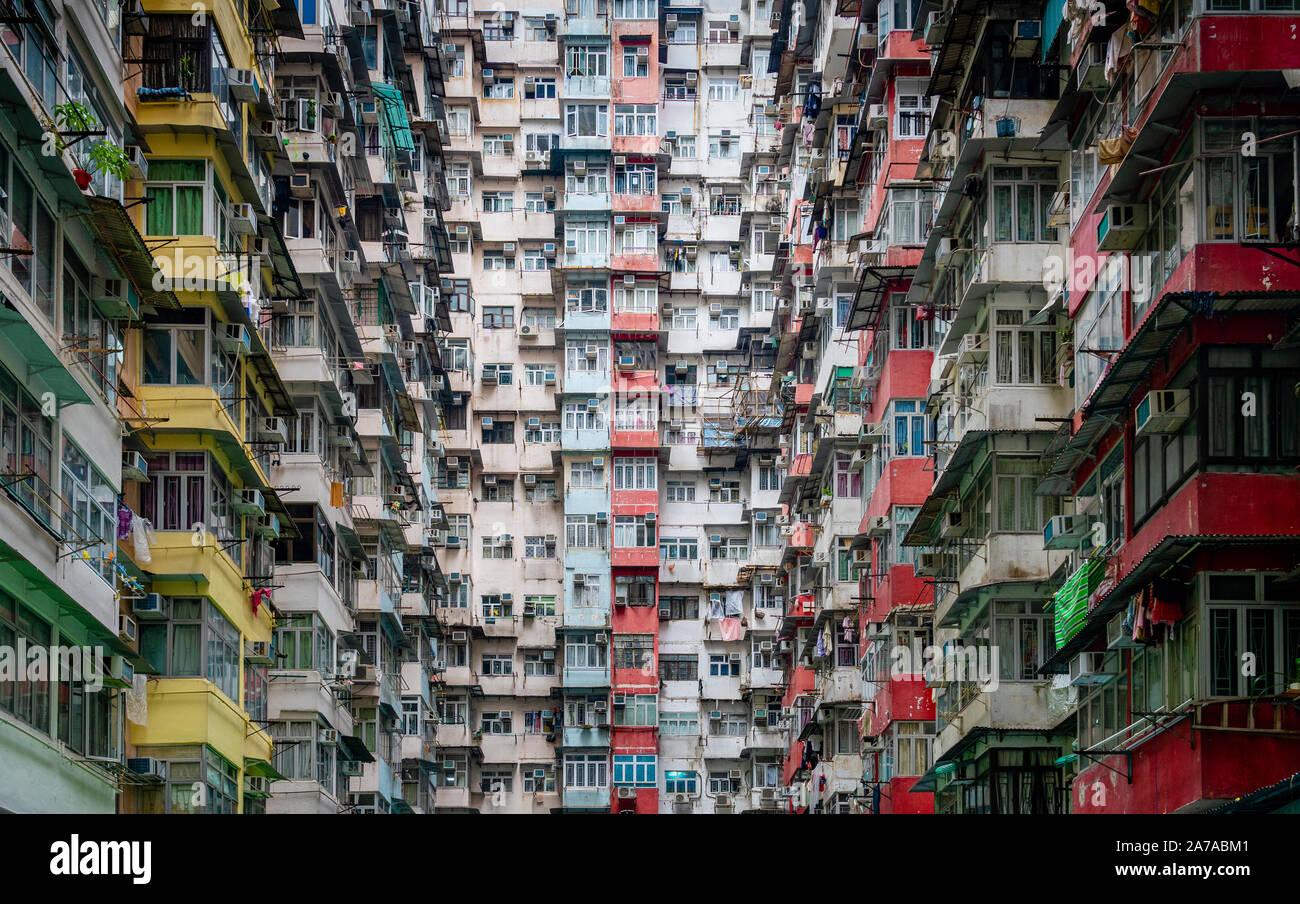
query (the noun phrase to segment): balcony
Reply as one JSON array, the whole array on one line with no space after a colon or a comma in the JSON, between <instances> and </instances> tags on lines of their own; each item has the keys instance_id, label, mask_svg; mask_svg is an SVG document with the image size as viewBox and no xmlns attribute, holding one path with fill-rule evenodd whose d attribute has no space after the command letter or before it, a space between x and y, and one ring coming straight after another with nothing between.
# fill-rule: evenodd
<instances>
[{"instance_id":1,"label":"balcony","mask_svg":"<svg viewBox=\"0 0 1300 904\"><path fill-rule=\"evenodd\" d=\"M565 788L562 793L562 806L567 809L608 810L610 803L610 792L607 788Z\"/></svg>"},{"instance_id":2,"label":"balcony","mask_svg":"<svg viewBox=\"0 0 1300 904\"><path fill-rule=\"evenodd\" d=\"M565 726L562 730L561 744L565 749L578 748L608 747L610 742L610 728L604 724L600 726Z\"/></svg>"},{"instance_id":3,"label":"balcony","mask_svg":"<svg viewBox=\"0 0 1300 904\"><path fill-rule=\"evenodd\" d=\"M728 736L710 735L703 738L703 755L706 760L735 760L740 758L745 747L746 735Z\"/></svg>"},{"instance_id":4,"label":"balcony","mask_svg":"<svg viewBox=\"0 0 1300 904\"><path fill-rule=\"evenodd\" d=\"M562 686L566 689L574 688L578 689L587 688L610 688L610 672L608 668L573 668L566 666L563 671Z\"/></svg>"},{"instance_id":5,"label":"balcony","mask_svg":"<svg viewBox=\"0 0 1300 904\"><path fill-rule=\"evenodd\" d=\"M567 75L564 80L564 98L569 99L589 98L608 99L610 95L610 80L608 76Z\"/></svg>"}]
</instances>

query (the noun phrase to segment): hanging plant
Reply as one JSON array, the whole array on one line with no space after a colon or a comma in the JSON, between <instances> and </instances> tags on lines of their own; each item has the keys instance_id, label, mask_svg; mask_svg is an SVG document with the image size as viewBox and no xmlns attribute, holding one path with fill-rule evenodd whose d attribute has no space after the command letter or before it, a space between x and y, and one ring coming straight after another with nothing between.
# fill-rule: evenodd
<instances>
[{"instance_id":1,"label":"hanging plant","mask_svg":"<svg viewBox=\"0 0 1300 904\"><path fill-rule=\"evenodd\" d=\"M124 150L111 142L106 140L101 140L92 146L88 155L90 164L95 171L116 177L120 181L126 182L130 174L130 162Z\"/></svg>"}]
</instances>

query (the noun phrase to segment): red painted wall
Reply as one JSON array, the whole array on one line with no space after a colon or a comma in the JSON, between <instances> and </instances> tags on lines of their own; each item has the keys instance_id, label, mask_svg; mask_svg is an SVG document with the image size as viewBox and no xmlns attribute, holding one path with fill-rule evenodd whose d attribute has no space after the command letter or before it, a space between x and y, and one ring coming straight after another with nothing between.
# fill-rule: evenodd
<instances>
[{"instance_id":1,"label":"red painted wall","mask_svg":"<svg viewBox=\"0 0 1300 904\"><path fill-rule=\"evenodd\" d=\"M1195 732L1195 750L1187 741L1188 730L1185 722L1136 749L1133 756L1133 783L1097 764L1079 774L1072 787L1074 813L1171 813L1200 800L1229 800L1282 780L1300 770L1300 739L1201 731ZM1109 757L1104 764L1124 772L1127 767L1123 757Z\"/></svg>"}]
</instances>

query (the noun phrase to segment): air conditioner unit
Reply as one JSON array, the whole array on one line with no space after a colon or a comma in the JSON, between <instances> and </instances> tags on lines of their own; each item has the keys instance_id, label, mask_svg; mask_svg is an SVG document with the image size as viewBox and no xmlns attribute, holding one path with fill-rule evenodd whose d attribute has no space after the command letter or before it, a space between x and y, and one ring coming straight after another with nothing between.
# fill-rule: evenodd
<instances>
[{"instance_id":1,"label":"air conditioner unit","mask_svg":"<svg viewBox=\"0 0 1300 904\"><path fill-rule=\"evenodd\" d=\"M295 173L290 176L290 189L293 197L301 199L309 199L313 197L310 176L306 173Z\"/></svg>"},{"instance_id":2,"label":"air conditioner unit","mask_svg":"<svg viewBox=\"0 0 1300 904\"><path fill-rule=\"evenodd\" d=\"M945 537L954 538L959 538L965 536L969 527L960 510L954 510L946 513L944 517L941 532Z\"/></svg>"},{"instance_id":3,"label":"air conditioner unit","mask_svg":"<svg viewBox=\"0 0 1300 904\"><path fill-rule=\"evenodd\" d=\"M148 480L148 467L147 460L142 453L134 451L123 451L122 478L126 480L134 480L143 482Z\"/></svg>"},{"instance_id":4,"label":"air conditioner unit","mask_svg":"<svg viewBox=\"0 0 1300 904\"><path fill-rule=\"evenodd\" d=\"M1074 548L1079 546L1079 539L1089 534L1089 519L1082 515L1060 515L1050 518L1044 527L1044 548L1053 550Z\"/></svg>"},{"instance_id":5,"label":"air conditioner unit","mask_svg":"<svg viewBox=\"0 0 1300 904\"><path fill-rule=\"evenodd\" d=\"M1096 92L1103 92L1109 89L1109 80L1106 74L1106 60L1107 42L1094 42L1088 44L1080 61L1078 71L1078 83L1081 90Z\"/></svg>"},{"instance_id":6,"label":"air conditioner unit","mask_svg":"<svg viewBox=\"0 0 1300 904\"><path fill-rule=\"evenodd\" d=\"M617 790L617 795L619 799L636 799L636 789L633 787L620 786Z\"/></svg>"},{"instance_id":7,"label":"air conditioner unit","mask_svg":"<svg viewBox=\"0 0 1300 904\"><path fill-rule=\"evenodd\" d=\"M1106 654L1101 652L1087 652L1077 655L1071 662L1069 668L1069 683L1073 686L1092 686L1106 683L1115 677L1115 671L1106 671Z\"/></svg>"},{"instance_id":8,"label":"air conditioner unit","mask_svg":"<svg viewBox=\"0 0 1300 904\"><path fill-rule=\"evenodd\" d=\"M1097 226L1098 243L1097 247L1099 251L1112 251L1133 250L1148 228L1148 210L1145 204L1114 204L1108 206Z\"/></svg>"},{"instance_id":9,"label":"air conditioner unit","mask_svg":"<svg viewBox=\"0 0 1300 904\"><path fill-rule=\"evenodd\" d=\"M256 489L243 489L236 491L232 499L231 508L234 512L241 514L253 514L260 515L265 512L265 503L261 491Z\"/></svg>"},{"instance_id":10,"label":"air conditioner unit","mask_svg":"<svg viewBox=\"0 0 1300 904\"><path fill-rule=\"evenodd\" d=\"M555 243L545 243L543 247L543 253L546 258L555 258L557 253L557 248Z\"/></svg>"},{"instance_id":11,"label":"air conditioner unit","mask_svg":"<svg viewBox=\"0 0 1300 904\"><path fill-rule=\"evenodd\" d=\"M378 118L377 103L374 101L361 101L359 104L359 109L361 121L365 124L378 125Z\"/></svg>"},{"instance_id":12,"label":"air conditioner unit","mask_svg":"<svg viewBox=\"0 0 1300 904\"><path fill-rule=\"evenodd\" d=\"M868 532L874 534L888 533L890 530L890 520L888 516L875 516L870 519Z\"/></svg>"},{"instance_id":13,"label":"air conditioner unit","mask_svg":"<svg viewBox=\"0 0 1300 904\"><path fill-rule=\"evenodd\" d=\"M262 441L284 444L288 442L288 426L285 419L278 417L263 417L258 419L256 433L257 438Z\"/></svg>"},{"instance_id":14,"label":"air conditioner unit","mask_svg":"<svg viewBox=\"0 0 1300 904\"><path fill-rule=\"evenodd\" d=\"M129 178L138 181L148 181L148 160L142 148L136 145L127 145L125 149L129 171Z\"/></svg>"},{"instance_id":15,"label":"air conditioner unit","mask_svg":"<svg viewBox=\"0 0 1300 904\"><path fill-rule=\"evenodd\" d=\"M245 327L240 324L218 324L215 339L218 346L227 352L233 352L242 357L248 354L251 350L251 339Z\"/></svg>"},{"instance_id":16,"label":"air conditioner unit","mask_svg":"<svg viewBox=\"0 0 1300 904\"><path fill-rule=\"evenodd\" d=\"M134 318L138 313L140 305L138 296L133 286L126 279L112 278L96 278L94 282L92 302L101 316L111 320Z\"/></svg>"},{"instance_id":17,"label":"air conditioner unit","mask_svg":"<svg viewBox=\"0 0 1300 904\"><path fill-rule=\"evenodd\" d=\"M962 336L959 351L959 357L981 360L987 357L988 351L987 334L979 333L970 333Z\"/></svg>"},{"instance_id":18,"label":"air conditioner unit","mask_svg":"<svg viewBox=\"0 0 1300 904\"><path fill-rule=\"evenodd\" d=\"M360 262L359 253L355 250L343 250L341 253L341 270L345 272L359 272L360 268Z\"/></svg>"},{"instance_id":19,"label":"air conditioner unit","mask_svg":"<svg viewBox=\"0 0 1300 904\"><path fill-rule=\"evenodd\" d=\"M620 356L618 360L618 369L620 370L629 371L635 369L636 360L634 356Z\"/></svg>"},{"instance_id":20,"label":"air conditioner unit","mask_svg":"<svg viewBox=\"0 0 1300 904\"><path fill-rule=\"evenodd\" d=\"M229 68L225 71L228 89L232 99L242 103L251 103L257 101L258 91L258 86L253 70Z\"/></svg>"},{"instance_id":21,"label":"air conditioner unit","mask_svg":"<svg viewBox=\"0 0 1300 904\"><path fill-rule=\"evenodd\" d=\"M329 445L338 447L351 445L352 441L352 434L350 428L346 425L341 424L339 425L332 425L330 431L327 435L327 441Z\"/></svg>"},{"instance_id":22,"label":"air conditioner unit","mask_svg":"<svg viewBox=\"0 0 1300 904\"><path fill-rule=\"evenodd\" d=\"M1191 397L1189 389L1165 389L1148 392L1138 404L1135 411L1135 435L1174 433L1178 431L1186 421L1190 414Z\"/></svg>"},{"instance_id":23,"label":"air conditioner unit","mask_svg":"<svg viewBox=\"0 0 1300 904\"><path fill-rule=\"evenodd\" d=\"M149 757L135 757L126 759L125 764L128 772L142 777L163 779L167 778L167 765L165 761Z\"/></svg>"},{"instance_id":24,"label":"air conditioner unit","mask_svg":"<svg viewBox=\"0 0 1300 904\"><path fill-rule=\"evenodd\" d=\"M238 234L247 235L255 234L258 228L258 224L256 212L250 203L238 203L231 206L230 214L230 224L232 231Z\"/></svg>"},{"instance_id":25,"label":"air conditioner unit","mask_svg":"<svg viewBox=\"0 0 1300 904\"><path fill-rule=\"evenodd\" d=\"M930 12L924 36L925 43L933 48L942 44L945 38L948 25L948 18L946 14L939 12Z\"/></svg>"},{"instance_id":26,"label":"air conditioner unit","mask_svg":"<svg viewBox=\"0 0 1300 904\"><path fill-rule=\"evenodd\" d=\"M457 643L467 642L468 638L468 631L453 631L451 636L452 642Z\"/></svg>"},{"instance_id":27,"label":"air conditioner unit","mask_svg":"<svg viewBox=\"0 0 1300 904\"><path fill-rule=\"evenodd\" d=\"M136 619L122 613L119 617L119 630L118 635L120 640L127 643L135 643L137 638L138 632Z\"/></svg>"},{"instance_id":28,"label":"air conditioner unit","mask_svg":"<svg viewBox=\"0 0 1300 904\"><path fill-rule=\"evenodd\" d=\"M254 664L267 665L272 664L272 650L270 641L246 641L244 647L244 657L246 662Z\"/></svg>"},{"instance_id":29,"label":"air conditioner unit","mask_svg":"<svg viewBox=\"0 0 1300 904\"><path fill-rule=\"evenodd\" d=\"M318 729L318 743L325 745L337 745L339 742L339 733L336 729L325 727Z\"/></svg>"},{"instance_id":30,"label":"air conditioner unit","mask_svg":"<svg viewBox=\"0 0 1300 904\"><path fill-rule=\"evenodd\" d=\"M918 557L918 563L915 570L918 575L927 576L935 576L941 574L944 569L944 559L946 554L942 553L920 553Z\"/></svg>"},{"instance_id":31,"label":"air conditioner unit","mask_svg":"<svg viewBox=\"0 0 1300 904\"><path fill-rule=\"evenodd\" d=\"M1014 25L1012 45L1010 55L1014 58L1030 58L1034 56L1039 46L1042 32L1042 24L1040 20L1017 20Z\"/></svg>"},{"instance_id":32,"label":"air conditioner unit","mask_svg":"<svg viewBox=\"0 0 1300 904\"><path fill-rule=\"evenodd\" d=\"M495 72L491 69L481 69L481 80L484 85L492 85L495 81Z\"/></svg>"},{"instance_id":33,"label":"air conditioner unit","mask_svg":"<svg viewBox=\"0 0 1300 904\"><path fill-rule=\"evenodd\" d=\"M593 469L599 470L604 468L605 464L605 459L602 457L594 457L592 460L592 465Z\"/></svg>"},{"instance_id":34,"label":"air conditioner unit","mask_svg":"<svg viewBox=\"0 0 1300 904\"><path fill-rule=\"evenodd\" d=\"M169 602L167 598L158 593L147 593L146 595L132 600L132 614L141 621L164 620L169 617Z\"/></svg>"},{"instance_id":35,"label":"air conditioner unit","mask_svg":"<svg viewBox=\"0 0 1300 904\"><path fill-rule=\"evenodd\" d=\"M883 104L873 104L868 106L868 112L866 120L866 125L868 129L881 129L885 128L888 122L888 114L887 107Z\"/></svg>"}]
</instances>

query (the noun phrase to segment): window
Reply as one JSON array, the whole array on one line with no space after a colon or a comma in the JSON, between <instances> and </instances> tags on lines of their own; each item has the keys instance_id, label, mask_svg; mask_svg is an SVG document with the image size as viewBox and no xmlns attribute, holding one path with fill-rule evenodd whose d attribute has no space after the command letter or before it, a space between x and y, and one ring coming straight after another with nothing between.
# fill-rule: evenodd
<instances>
[{"instance_id":1,"label":"window","mask_svg":"<svg viewBox=\"0 0 1300 904\"><path fill-rule=\"evenodd\" d=\"M531 676L543 677L554 676L556 672L554 657L547 659L542 651L532 651L524 653L524 673L526 677ZM550 614L554 615L554 598L551 596L549 605L551 610ZM540 598L530 597L526 599L536 600ZM549 718L550 714L545 714Z\"/></svg>"},{"instance_id":2,"label":"window","mask_svg":"<svg viewBox=\"0 0 1300 904\"><path fill-rule=\"evenodd\" d=\"M928 236L933 215L933 197L927 190L919 188L896 188L889 191L891 217L889 239L892 244L903 245L925 244Z\"/></svg>"},{"instance_id":3,"label":"window","mask_svg":"<svg viewBox=\"0 0 1300 904\"><path fill-rule=\"evenodd\" d=\"M661 620L693 620L699 618L699 599L695 596L672 596L660 598L659 607L659 616Z\"/></svg>"},{"instance_id":4,"label":"window","mask_svg":"<svg viewBox=\"0 0 1300 904\"><path fill-rule=\"evenodd\" d=\"M615 194L647 195L656 193L657 171L655 165L638 163L615 167Z\"/></svg>"},{"instance_id":5,"label":"window","mask_svg":"<svg viewBox=\"0 0 1300 904\"><path fill-rule=\"evenodd\" d=\"M513 193L508 191L484 191L482 195L483 201L483 211L487 213L502 212L507 213L513 211Z\"/></svg>"},{"instance_id":6,"label":"window","mask_svg":"<svg viewBox=\"0 0 1300 904\"><path fill-rule=\"evenodd\" d=\"M714 677L740 677L740 662L738 654L709 654L709 676Z\"/></svg>"},{"instance_id":7,"label":"window","mask_svg":"<svg viewBox=\"0 0 1300 904\"><path fill-rule=\"evenodd\" d=\"M564 422L564 429L579 431L602 431L606 429L602 410L598 407L593 407L587 402L565 403Z\"/></svg>"},{"instance_id":8,"label":"window","mask_svg":"<svg viewBox=\"0 0 1300 904\"><path fill-rule=\"evenodd\" d=\"M996 516L994 529L1000 532L1041 533L1045 522L1059 512L1058 496L1035 496L1036 487L1042 481L1042 468L1039 459L1001 456L995 458L995 482L994 493Z\"/></svg>"},{"instance_id":9,"label":"window","mask_svg":"<svg viewBox=\"0 0 1300 904\"><path fill-rule=\"evenodd\" d=\"M1050 601L1032 601L995 601L993 608L994 616L994 642L998 650L999 679L1004 680L1038 680L1038 670L1055 650L1054 626L1052 616L1043 614L1043 609Z\"/></svg>"},{"instance_id":10,"label":"window","mask_svg":"<svg viewBox=\"0 0 1300 904\"><path fill-rule=\"evenodd\" d=\"M694 45L698 43L697 24L693 19L684 19L679 17L675 26L667 32L667 44L685 44Z\"/></svg>"},{"instance_id":11,"label":"window","mask_svg":"<svg viewBox=\"0 0 1300 904\"><path fill-rule=\"evenodd\" d=\"M1300 648L1300 596L1276 575L1244 573L1205 575L1205 611L1209 665L1206 690L1209 697L1239 697L1275 693L1297 679L1297 652ZM1252 675L1242 675L1247 653L1253 657L1255 667ZM1158 671L1146 679L1149 685ZM1158 693L1148 693L1149 698L1159 697ZM1179 625L1179 634L1187 627Z\"/></svg>"},{"instance_id":12,"label":"window","mask_svg":"<svg viewBox=\"0 0 1300 904\"><path fill-rule=\"evenodd\" d=\"M513 674L513 659L510 653L503 654L486 654L481 657L481 671L483 675L495 675L500 676ZM510 714L506 713L507 719Z\"/></svg>"},{"instance_id":13,"label":"window","mask_svg":"<svg viewBox=\"0 0 1300 904\"><path fill-rule=\"evenodd\" d=\"M1294 126L1290 120L1243 117L1239 119L1203 119L1201 125L1201 159L1197 162L1203 188L1204 236L1205 241L1285 241L1287 217L1290 211L1293 183L1292 142L1283 138ZM1250 157L1240 151L1243 132L1251 132L1259 137L1259 145Z\"/></svg>"},{"instance_id":14,"label":"window","mask_svg":"<svg viewBox=\"0 0 1300 904\"><path fill-rule=\"evenodd\" d=\"M205 211L208 181L207 165L204 160L193 160L152 158L149 162L149 181L145 187L146 211L146 234L155 236L172 235L207 235L205 228ZM15 216L15 221L21 221L21 216Z\"/></svg>"},{"instance_id":15,"label":"window","mask_svg":"<svg viewBox=\"0 0 1300 904\"><path fill-rule=\"evenodd\" d=\"M740 95L738 78L732 77L710 77L708 81L708 97L710 101L733 101L738 100Z\"/></svg>"},{"instance_id":16,"label":"window","mask_svg":"<svg viewBox=\"0 0 1300 904\"><path fill-rule=\"evenodd\" d=\"M640 669L649 673L653 673L654 647L654 635L633 635L615 634L613 642L614 669Z\"/></svg>"},{"instance_id":17,"label":"window","mask_svg":"<svg viewBox=\"0 0 1300 904\"><path fill-rule=\"evenodd\" d=\"M917 138L924 139L929 131L931 108L925 97L926 79L900 78L896 80L896 106L893 137L901 139ZM885 30L882 24L881 31Z\"/></svg>"},{"instance_id":18,"label":"window","mask_svg":"<svg viewBox=\"0 0 1300 904\"><path fill-rule=\"evenodd\" d=\"M480 775L480 791L485 794L492 794L511 793L513 789L513 768L501 769L492 769L484 768Z\"/></svg>"},{"instance_id":19,"label":"window","mask_svg":"<svg viewBox=\"0 0 1300 904\"><path fill-rule=\"evenodd\" d=\"M739 31L738 27L733 30L732 23L725 21L709 21L707 39L709 44L728 43L737 43L739 39Z\"/></svg>"},{"instance_id":20,"label":"window","mask_svg":"<svg viewBox=\"0 0 1300 904\"><path fill-rule=\"evenodd\" d=\"M606 543L607 527L605 522L599 521L596 515L583 514L581 515L566 515L566 546L570 548L589 548L604 547Z\"/></svg>"},{"instance_id":21,"label":"window","mask_svg":"<svg viewBox=\"0 0 1300 904\"><path fill-rule=\"evenodd\" d=\"M894 723L893 776L922 776L930 769L933 723L899 721Z\"/></svg>"},{"instance_id":22,"label":"window","mask_svg":"<svg viewBox=\"0 0 1300 904\"><path fill-rule=\"evenodd\" d=\"M657 488L657 460L649 457L619 457L614 460L614 490L653 490Z\"/></svg>"},{"instance_id":23,"label":"window","mask_svg":"<svg viewBox=\"0 0 1300 904\"><path fill-rule=\"evenodd\" d=\"M615 754L613 758L614 768L614 784L619 785L634 785L640 787L657 787L657 757L653 755L621 755Z\"/></svg>"},{"instance_id":24,"label":"window","mask_svg":"<svg viewBox=\"0 0 1300 904\"><path fill-rule=\"evenodd\" d=\"M896 400L891 404L893 425L891 457L925 457L930 453L926 444L927 434L927 422L924 412L925 405L922 401Z\"/></svg>"},{"instance_id":25,"label":"window","mask_svg":"<svg viewBox=\"0 0 1300 904\"><path fill-rule=\"evenodd\" d=\"M728 771L714 771L709 773L709 794L714 795L724 795L739 794L741 790L741 779L732 777Z\"/></svg>"},{"instance_id":26,"label":"window","mask_svg":"<svg viewBox=\"0 0 1300 904\"><path fill-rule=\"evenodd\" d=\"M1007 309L995 309L993 335L994 357L994 376L996 384L1056 384L1056 331L1051 325L1035 326L1025 325L1032 315L1030 311Z\"/></svg>"},{"instance_id":27,"label":"window","mask_svg":"<svg viewBox=\"0 0 1300 904\"><path fill-rule=\"evenodd\" d=\"M699 557L698 538L665 538L660 541L660 560L697 560Z\"/></svg>"},{"instance_id":28,"label":"window","mask_svg":"<svg viewBox=\"0 0 1300 904\"><path fill-rule=\"evenodd\" d=\"M654 313L658 311L658 298L656 285L633 288L620 287L615 289L614 296L614 308L616 312L649 313Z\"/></svg>"},{"instance_id":29,"label":"window","mask_svg":"<svg viewBox=\"0 0 1300 904\"><path fill-rule=\"evenodd\" d=\"M699 718L697 713L665 713L661 715L659 724L661 735L699 735ZM695 783L695 773L687 773L692 789Z\"/></svg>"},{"instance_id":30,"label":"window","mask_svg":"<svg viewBox=\"0 0 1300 904\"><path fill-rule=\"evenodd\" d=\"M608 104L567 104L565 108L565 117L566 135L571 138L578 137L608 137Z\"/></svg>"},{"instance_id":31,"label":"window","mask_svg":"<svg viewBox=\"0 0 1300 904\"><path fill-rule=\"evenodd\" d=\"M738 157L740 145L738 137L723 135L711 135L709 141L709 158L715 158L728 159Z\"/></svg>"},{"instance_id":32,"label":"window","mask_svg":"<svg viewBox=\"0 0 1300 904\"><path fill-rule=\"evenodd\" d=\"M609 192L609 165L589 160L570 160L566 166L566 194L597 194ZM580 162L582 169L577 168Z\"/></svg>"},{"instance_id":33,"label":"window","mask_svg":"<svg viewBox=\"0 0 1300 904\"><path fill-rule=\"evenodd\" d=\"M894 293L890 302L891 340L892 348L902 350L932 350L947 332L948 322L938 319L934 307L906 305L904 293Z\"/></svg>"},{"instance_id":34,"label":"window","mask_svg":"<svg viewBox=\"0 0 1300 904\"><path fill-rule=\"evenodd\" d=\"M605 313L608 309L608 289L605 284L597 282L578 282L566 286L566 310L571 313ZM593 340L583 340L583 347L607 347L607 344Z\"/></svg>"},{"instance_id":35,"label":"window","mask_svg":"<svg viewBox=\"0 0 1300 904\"><path fill-rule=\"evenodd\" d=\"M540 387L548 385L554 385L556 377L556 367L552 364L525 364L524 381L526 386Z\"/></svg>"},{"instance_id":36,"label":"window","mask_svg":"<svg viewBox=\"0 0 1300 904\"><path fill-rule=\"evenodd\" d=\"M523 793L528 794L551 793L556 792L556 778L554 765L548 764L541 764L537 765L525 763L522 765L523 775Z\"/></svg>"},{"instance_id":37,"label":"window","mask_svg":"<svg viewBox=\"0 0 1300 904\"><path fill-rule=\"evenodd\" d=\"M657 18L657 0L614 0L614 18L619 19L627 19L648 20Z\"/></svg>"},{"instance_id":38,"label":"window","mask_svg":"<svg viewBox=\"0 0 1300 904\"><path fill-rule=\"evenodd\" d=\"M615 135L624 136L657 136L657 104L620 104L615 106Z\"/></svg>"},{"instance_id":39,"label":"window","mask_svg":"<svg viewBox=\"0 0 1300 904\"><path fill-rule=\"evenodd\" d=\"M607 648L601 639L601 635L596 632L575 632L568 635L565 644L565 658L566 668L583 669L604 669L607 665Z\"/></svg>"},{"instance_id":40,"label":"window","mask_svg":"<svg viewBox=\"0 0 1300 904\"><path fill-rule=\"evenodd\" d=\"M654 254L657 250L657 230L654 224L636 224L617 228L615 232L615 253L628 255L641 254Z\"/></svg>"},{"instance_id":41,"label":"window","mask_svg":"<svg viewBox=\"0 0 1300 904\"><path fill-rule=\"evenodd\" d=\"M669 480L666 485L665 502L694 502L696 498L696 487L693 482L677 481Z\"/></svg>"},{"instance_id":42,"label":"window","mask_svg":"<svg viewBox=\"0 0 1300 904\"><path fill-rule=\"evenodd\" d=\"M481 715L480 728L485 735L507 735L513 733L513 717L511 711L483 711Z\"/></svg>"},{"instance_id":43,"label":"window","mask_svg":"<svg viewBox=\"0 0 1300 904\"><path fill-rule=\"evenodd\" d=\"M1059 177L1055 167L1011 167L994 165L992 169L991 208L993 242L1047 243L1056 241L1056 229L1047 226L1051 201L1059 186Z\"/></svg>"},{"instance_id":44,"label":"window","mask_svg":"<svg viewBox=\"0 0 1300 904\"><path fill-rule=\"evenodd\" d=\"M486 329L513 329L515 325L515 309L511 306L485 306L482 310L482 318L481 325Z\"/></svg>"},{"instance_id":45,"label":"window","mask_svg":"<svg viewBox=\"0 0 1300 904\"><path fill-rule=\"evenodd\" d=\"M605 222L565 221L565 250L567 255L606 255L609 251L609 229ZM607 288L601 288L599 295L602 304L601 311L607 310Z\"/></svg>"},{"instance_id":46,"label":"window","mask_svg":"<svg viewBox=\"0 0 1300 904\"><path fill-rule=\"evenodd\" d=\"M608 76L609 51L607 46L575 42L567 47L566 56L566 73L571 78L602 78Z\"/></svg>"},{"instance_id":47,"label":"window","mask_svg":"<svg viewBox=\"0 0 1300 904\"><path fill-rule=\"evenodd\" d=\"M659 659L659 676L661 681L694 681L698 679L698 660L694 654L660 654ZM695 733L699 733L697 728Z\"/></svg>"},{"instance_id":48,"label":"window","mask_svg":"<svg viewBox=\"0 0 1300 904\"><path fill-rule=\"evenodd\" d=\"M514 98L514 82L513 78L505 79L498 77L490 84L484 83L482 87L482 97L485 99L510 99Z\"/></svg>"},{"instance_id":49,"label":"window","mask_svg":"<svg viewBox=\"0 0 1300 904\"><path fill-rule=\"evenodd\" d=\"M173 598L171 617L167 622L139 626L141 655L163 675L171 677L205 677L234 702L239 700L240 656L242 652L239 631L211 601L203 598Z\"/></svg>"},{"instance_id":50,"label":"window","mask_svg":"<svg viewBox=\"0 0 1300 904\"><path fill-rule=\"evenodd\" d=\"M615 515L614 546L618 548L646 548L655 546L655 532L654 522L647 523L644 516Z\"/></svg>"},{"instance_id":51,"label":"window","mask_svg":"<svg viewBox=\"0 0 1300 904\"><path fill-rule=\"evenodd\" d=\"M514 444L514 421L497 418L483 420L490 420L490 424L486 423L482 424L482 443L487 444Z\"/></svg>"},{"instance_id":52,"label":"window","mask_svg":"<svg viewBox=\"0 0 1300 904\"><path fill-rule=\"evenodd\" d=\"M649 47L646 45L625 45L622 52L623 64L623 78L646 78L649 74L649 59L645 52Z\"/></svg>"},{"instance_id":53,"label":"window","mask_svg":"<svg viewBox=\"0 0 1300 904\"><path fill-rule=\"evenodd\" d=\"M556 545L553 539L548 541L545 536L526 536L524 556L528 558L554 558L556 553Z\"/></svg>"},{"instance_id":54,"label":"window","mask_svg":"<svg viewBox=\"0 0 1300 904\"><path fill-rule=\"evenodd\" d=\"M564 758L565 782L565 789L590 788L606 788L608 784L608 762L605 754L566 754Z\"/></svg>"}]
</instances>

